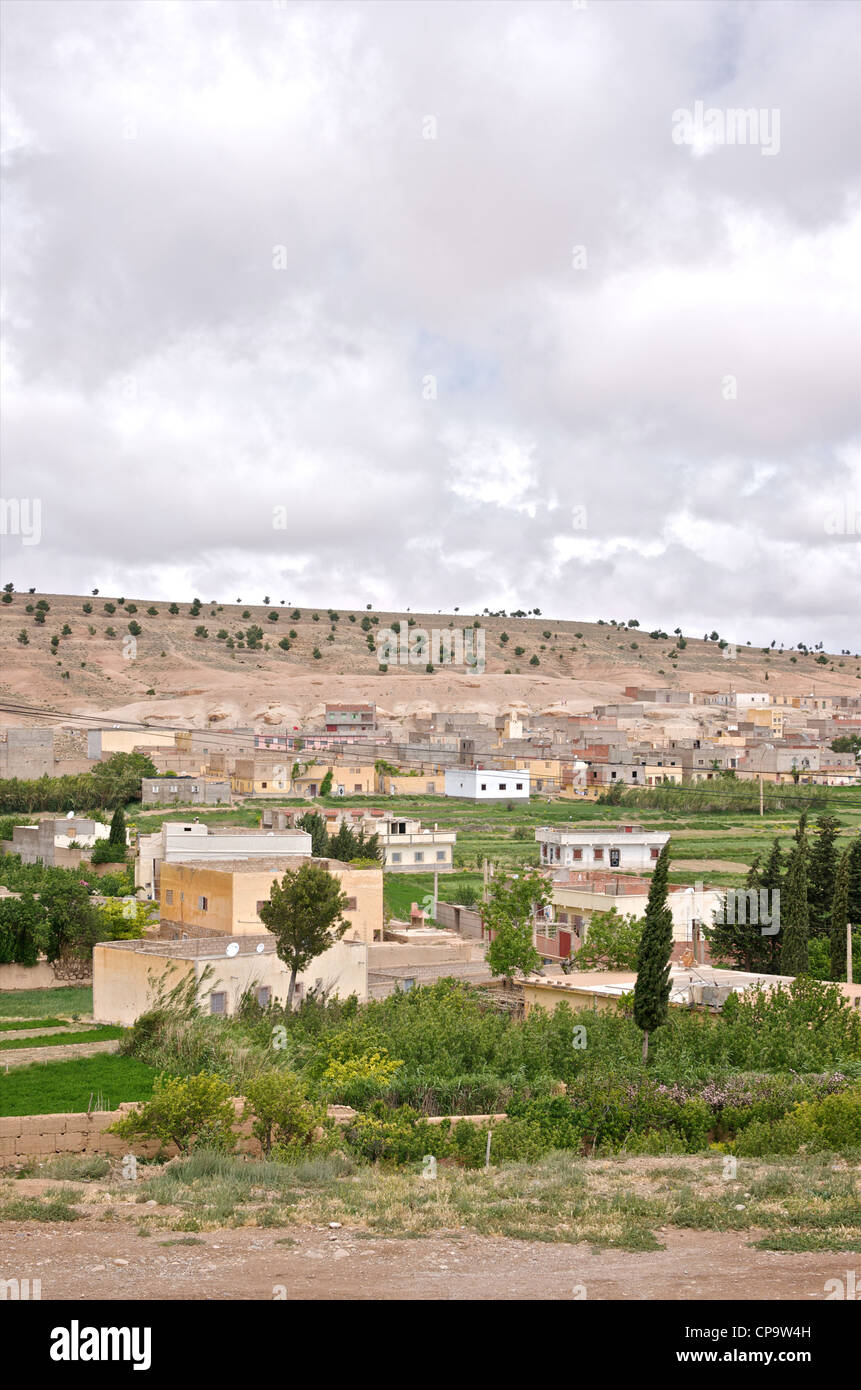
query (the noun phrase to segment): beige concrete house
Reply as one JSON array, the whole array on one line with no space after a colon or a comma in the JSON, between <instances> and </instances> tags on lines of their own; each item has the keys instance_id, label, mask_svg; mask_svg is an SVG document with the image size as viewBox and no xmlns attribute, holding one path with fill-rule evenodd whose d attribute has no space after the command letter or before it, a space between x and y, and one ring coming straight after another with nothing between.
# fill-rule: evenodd
<instances>
[{"instance_id":1,"label":"beige concrete house","mask_svg":"<svg viewBox=\"0 0 861 1390\"><path fill-rule=\"evenodd\" d=\"M161 996L191 978L196 979L198 1002L205 1013L227 1016L235 1012L243 995L250 990L262 1006L286 1002L290 971L276 953L273 937L266 935L187 939L182 941L140 940L100 943L95 947L93 961L93 1015L98 1022L129 1026ZM309 990L325 989L344 998L354 994L361 1000L368 998L368 946L364 941L343 940L314 960L298 977L294 1001L300 1003Z\"/></svg>"},{"instance_id":2,"label":"beige concrete house","mask_svg":"<svg viewBox=\"0 0 861 1390\"><path fill-rule=\"evenodd\" d=\"M296 869L309 862L317 864L339 878L349 903L345 915L350 924L344 939L372 942L383 938L383 876L381 867L355 868L331 859L311 860L304 856L277 856L264 859L252 858L164 863L161 870L159 898L163 933L170 931L177 935L268 935L259 916L259 907L268 900L273 882L282 877L287 869Z\"/></svg>"}]
</instances>

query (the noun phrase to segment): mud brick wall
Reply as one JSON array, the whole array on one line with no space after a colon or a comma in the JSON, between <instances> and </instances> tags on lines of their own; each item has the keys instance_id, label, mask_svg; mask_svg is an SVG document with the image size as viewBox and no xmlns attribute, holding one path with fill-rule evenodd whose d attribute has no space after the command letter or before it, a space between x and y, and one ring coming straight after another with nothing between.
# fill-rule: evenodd
<instances>
[{"instance_id":1,"label":"mud brick wall","mask_svg":"<svg viewBox=\"0 0 861 1390\"><path fill-rule=\"evenodd\" d=\"M75 1112L17 1117L0 1117L0 1166L25 1158L49 1158L59 1154L97 1154L122 1156L131 1152L140 1157L153 1157L161 1150L158 1141L129 1140L106 1132L112 1124L136 1107L134 1103L124 1103L112 1111ZM244 1102L234 1098L240 1152L259 1153L259 1143L251 1136L251 1121L240 1122L239 1118ZM170 1145L164 1149L169 1156L177 1153L176 1146Z\"/></svg>"}]
</instances>

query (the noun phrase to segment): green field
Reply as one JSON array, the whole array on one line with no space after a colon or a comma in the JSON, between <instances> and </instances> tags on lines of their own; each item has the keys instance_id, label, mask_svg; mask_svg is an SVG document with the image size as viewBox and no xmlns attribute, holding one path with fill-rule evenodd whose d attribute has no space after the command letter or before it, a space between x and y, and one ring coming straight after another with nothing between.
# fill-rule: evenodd
<instances>
[{"instance_id":1,"label":"green field","mask_svg":"<svg viewBox=\"0 0 861 1390\"><path fill-rule=\"evenodd\" d=\"M46 1035L23 1037L10 1036L0 1040L0 1051L4 1051L107 1041L117 1039L123 1036L125 1029L116 1026L93 1027L83 1031L53 1031Z\"/></svg>"},{"instance_id":2,"label":"green field","mask_svg":"<svg viewBox=\"0 0 861 1390\"><path fill-rule=\"evenodd\" d=\"M0 992L0 1018L38 1020L43 1017L60 1015L70 1018L92 1016L92 987L63 986L58 988L6 991Z\"/></svg>"},{"instance_id":3,"label":"green field","mask_svg":"<svg viewBox=\"0 0 861 1390\"><path fill-rule=\"evenodd\" d=\"M11 1116L83 1111L100 1096L106 1107L112 1109L122 1102L146 1100L151 1094L156 1070L136 1059L109 1054L98 1054L91 1057L58 1062L34 1063L12 1069L7 1073L0 1071L0 1116Z\"/></svg>"}]
</instances>

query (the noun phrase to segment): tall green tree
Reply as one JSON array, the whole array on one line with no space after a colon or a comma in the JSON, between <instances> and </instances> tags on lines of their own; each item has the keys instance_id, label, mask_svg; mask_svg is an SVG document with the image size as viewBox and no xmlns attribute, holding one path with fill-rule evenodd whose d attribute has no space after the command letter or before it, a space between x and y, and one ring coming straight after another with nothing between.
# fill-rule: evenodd
<instances>
[{"instance_id":1,"label":"tall green tree","mask_svg":"<svg viewBox=\"0 0 861 1390\"><path fill-rule=\"evenodd\" d=\"M851 845L849 853L849 920L856 928L861 927L861 834L857 834Z\"/></svg>"},{"instance_id":2,"label":"tall green tree","mask_svg":"<svg viewBox=\"0 0 861 1390\"><path fill-rule=\"evenodd\" d=\"M808 868L808 898L811 936L825 936L829 934L830 916L834 894L838 855L836 843L841 821L830 815L821 815L816 822L816 832L811 845Z\"/></svg>"},{"instance_id":3,"label":"tall green tree","mask_svg":"<svg viewBox=\"0 0 861 1390\"><path fill-rule=\"evenodd\" d=\"M649 1035L667 1020L670 986L670 964L673 942L673 923L668 901L669 841L661 851L651 879L644 924L637 957L637 977L634 990L634 1020L643 1033L642 1061L648 1061Z\"/></svg>"},{"instance_id":4,"label":"tall green tree","mask_svg":"<svg viewBox=\"0 0 861 1390\"><path fill-rule=\"evenodd\" d=\"M846 974L847 934L849 919L849 870L850 852L848 848L843 851L839 860L835 877L835 883L829 919L831 954L831 978L836 981L843 980Z\"/></svg>"},{"instance_id":5,"label":"tall green tree","mask_svg":"<svg viewBox=\"0 0 861 1390\"><path fill-rule=\"evenodd\" d=\"M298 828L302 829L311 835L311 853L314 858L324 858L328 855L329 837L324 817L318 812L306 812L296 823Z\"/></svg>"},{"instance_id":6,"label":"tall green tree","mask_svg":"<svg viewBox=\"0 0 861 1390\"><path fill-rule=\"evenodd\" d=\"M297 975L313 960L339 941L350 923L342 916L348 905L348 897L341 891L340 880L319 865L306 863L296 870L287 870L280 882L273 882L269 900L260 906L259 915L262 922L275 935L277 955L290 969L287 1003L288 1011L292 1006Z\"/></svg>"},{"instance_id":7,"label":"tall green tree","mask_svg":"<svg viewBox=\"0 0 861 1390\"><path fill-rule=\"evenodd\" d=\"M109 837L109 843L120 846L125 850L126 846L126 824L124 811L119 805L114 812L111 823Z\"/></svg>"},{"instance_id":8,"label":"tall green tree","mask_svg":"<svg viewBox=\"0 0 861 1390\"><path fill-rule=\"evenodd\" d=\"M541 964L541 957L535 947L533 926L536 910L545 908L551 901L550 889L545 878L538 873L527 871L518 875L498 875L492 880L490 898L483 910L483 923L492 935L486 956L487 964L494 976L502 976L510 983L518 972L525 975L538 969Z\"/></svg>"},{"instance_id":9,"label":"tall green tree","mask_svg":"<svg viewBox=\"0 0 861 1390\"><path fill-rule=\"evenodd\" d=\"M775 904L779 903L784 887L784 865L780 839L775 837L760 876L760 886L769 894L768 899L772 912ZM780 933L763 937L766 953L764 968L770 973L779 973L779 962L781 946Z\"/></svg>"},{"instance_id":10,"label":"tall green tree","mask_svg":"<svg viewBox=\"0 0 861 1390\"><path fill-rule=\"evenodd\" d=\"M808 942L809 938L809 913L807 888L808 860L808 849L806 837L803 832L800 836L796 832L796 842L790 856L786 877L786 885L781 901L781 924L782 944L780 962L781 974L793 976L807 973L809 968Z\"/></svg>"}]
</instances>

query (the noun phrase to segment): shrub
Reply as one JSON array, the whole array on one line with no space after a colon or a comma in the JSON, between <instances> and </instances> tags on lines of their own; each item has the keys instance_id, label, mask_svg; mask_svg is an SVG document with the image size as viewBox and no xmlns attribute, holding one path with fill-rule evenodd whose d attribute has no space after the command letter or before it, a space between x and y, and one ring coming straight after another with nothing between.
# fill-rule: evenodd
<instances>
[{"instance_id":1,"label":"shrub","mask_svg":"<svg viewBox=\"0 0 861 1390\"><path fill-rule=\"evenodd\" d=\"M111 1126L108 1132L115 1133L126 1139L143 1138L156 1138L164 1145L173 1142L181 1153L188 1153L198 1144L222 1150L233 1146L235 1113L228 1083L204 1072L187 1077L171 1077L162 1073L155 1080L151 1099Z\"/></svg>"},{"instance_id":2,"label":"shrub","mask_svg":"<svg viewBox=\"0 0 861 1390\"><path fill-rule=\"evenodd\" d=\"M272 1069L258 1075L245 1085L246 1104L242 1118L252 1117L252 1132L261 1144L264 1153L269 1154L275 1144L281 1156L293 1155L312 1145L326 1118L325 1108L309 1100L302 1082L296 1074L283 1069Z\"/></svg>"}]
</instances>

